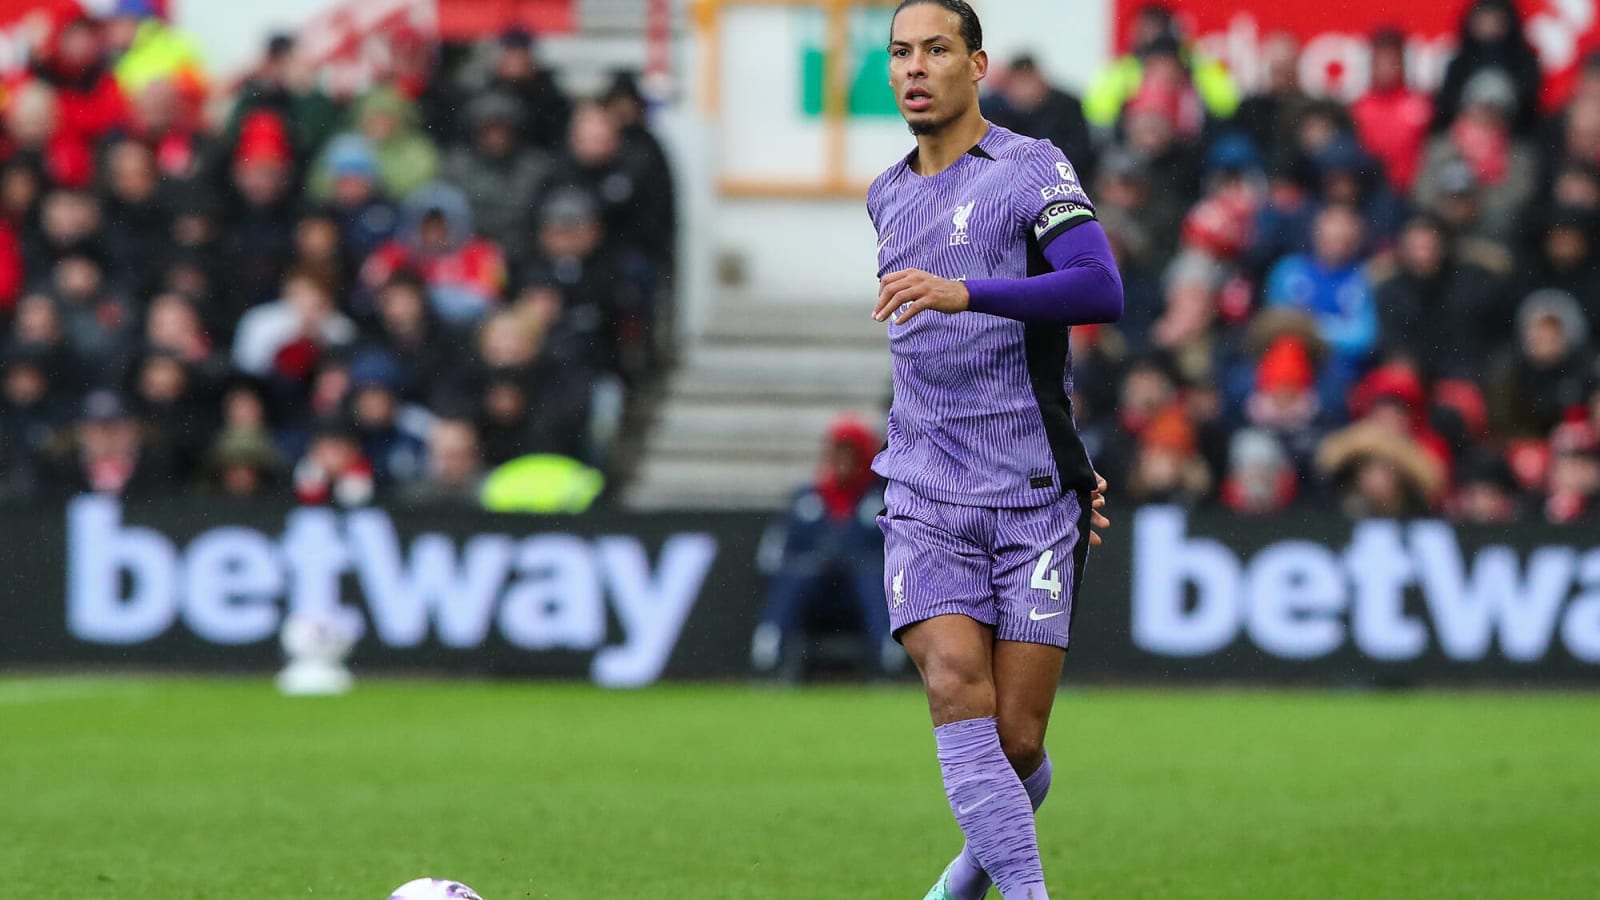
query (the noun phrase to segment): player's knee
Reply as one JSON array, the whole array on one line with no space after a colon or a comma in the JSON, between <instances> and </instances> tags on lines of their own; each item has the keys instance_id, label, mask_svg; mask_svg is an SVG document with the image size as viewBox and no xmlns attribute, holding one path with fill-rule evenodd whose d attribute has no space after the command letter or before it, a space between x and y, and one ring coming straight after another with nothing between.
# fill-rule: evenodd
<instances>
[{"instance_id":1,"label":"player's knee","mask_svg":"<svg viewBox=\"0 0 1600 900\"><path fill-rule=\"evenodd\" d=\"M1044 750L1042 733L1030 723L1020 727L1002 719L999 726L999 733L1002 749L1007 758L1020 776L1025 777L1037 769L1043 760Z\"/></svg>"},{"instance_id":2,"label":"player's knee","mask_svg":"<svg viewBox=\"0 0 1600 900\"><path fill-rule=\"evenodd\" d=\"M930 660L923 665L923 677L930 704L937 720L949 721L993 715L994 693L991 675L981 666Z\"/></svg>"}]
</instances>

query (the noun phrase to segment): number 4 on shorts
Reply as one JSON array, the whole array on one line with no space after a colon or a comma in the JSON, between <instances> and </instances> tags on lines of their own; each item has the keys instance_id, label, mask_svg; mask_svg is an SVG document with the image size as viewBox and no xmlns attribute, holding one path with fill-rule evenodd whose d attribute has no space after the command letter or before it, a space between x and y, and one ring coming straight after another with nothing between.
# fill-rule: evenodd
<instances>
[{"instance_id":1,"label":"number 4 on shorts","mask_svg":"<svg viewBox=\"0 0 1600 900\"><path fill-rule=\"evenodd\" d=\"M1053 560L1053 550L1045 550L1039 559L1034 569L1030 586L1034 589L1045 590L1049 591L1052 600L1060 601L1062 586L1058 570L1050 569L1050 565Z\"/></svg>"}]
</instances>

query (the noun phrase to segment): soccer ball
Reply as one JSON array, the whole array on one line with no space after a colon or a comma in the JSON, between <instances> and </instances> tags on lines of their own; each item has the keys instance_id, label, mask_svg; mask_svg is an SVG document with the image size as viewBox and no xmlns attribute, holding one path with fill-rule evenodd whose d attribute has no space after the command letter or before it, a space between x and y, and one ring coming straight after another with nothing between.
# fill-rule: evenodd
<instances>
[{"instance_id":1,"label":"soccer ball","mask_svg":"<svg viewBox=\"0 0 1600 900\"><path fill-rule=\"evenodd\" d=\"M397 888L390 896L389 900L482 900L480 895L462 883L445 879L424 878L411 881Z\"/></svg>"}]
</instances>

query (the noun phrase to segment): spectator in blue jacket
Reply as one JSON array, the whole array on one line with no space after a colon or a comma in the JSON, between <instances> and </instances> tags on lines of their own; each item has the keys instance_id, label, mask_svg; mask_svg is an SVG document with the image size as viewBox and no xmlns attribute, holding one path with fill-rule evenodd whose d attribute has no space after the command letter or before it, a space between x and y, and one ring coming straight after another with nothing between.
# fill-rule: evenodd
<instances>
[{"instance_id":1,"label":"spectator in blue jacket","mask_svg":"<svg viewBox=\"0 0 1600 900\"><path fill-rule=\"evenodd\" d=\"M1378 336L1378 321L1373 288L1363 260L1364 234L1362 215L1349 205L1331 204L1319 213L1313 225L1313 246L1311 254L1296 254L1283 258L1269 273L1265 290L1266 306L1300 310L1312 316L1320 338L1330 347L1330 359L1321 379L1320 392L1330 406L1340 405L1348 387L1354 383L1375 346Z\"/></svg>"},{"instance_id":2,"label":"spectator in blue jacket","mask_svg":"<svg viewBox=\"0 0 1600 900\"><path fill-rule=\"evenodd\" d=\"M782 523L769 531L763 542L764 565L771 573L766 612L752 640L752 662L759 671L774 671L787 654L793 660L793 640L804 633L818 613L855 613L867 639L869 669L895 669L900 658L898 645L892 640L884 601L883 538L875 520L883 505L881 483L869 466L882 441L866 424L852 417L840 417L831 428L826 441L823 462L816 480L795 493Z\"/></svg>"}]
</instances>

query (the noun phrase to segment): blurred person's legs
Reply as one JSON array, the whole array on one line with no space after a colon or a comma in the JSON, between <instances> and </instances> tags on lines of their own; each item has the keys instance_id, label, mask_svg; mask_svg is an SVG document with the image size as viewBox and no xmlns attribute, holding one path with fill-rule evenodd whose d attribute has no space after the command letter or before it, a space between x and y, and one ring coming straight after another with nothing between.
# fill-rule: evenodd
<instances>
[{"instance_id":1,"label":"blurred person's legs","mask_svg":"<svg viewBox=\"0 0 1600 900\"><path fill-rule=\"evenodd\" d=\"M761 622L753 634L751 653L752 665L759 671L771 671L777 668L786 644L792 640L804 618L809 600L815 595L825 580L823 573L808 569L786 568L774 574L769 585L766 608Z\"/></svg>"}]
</instances>

